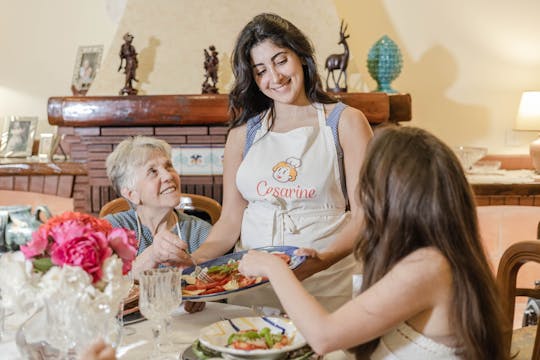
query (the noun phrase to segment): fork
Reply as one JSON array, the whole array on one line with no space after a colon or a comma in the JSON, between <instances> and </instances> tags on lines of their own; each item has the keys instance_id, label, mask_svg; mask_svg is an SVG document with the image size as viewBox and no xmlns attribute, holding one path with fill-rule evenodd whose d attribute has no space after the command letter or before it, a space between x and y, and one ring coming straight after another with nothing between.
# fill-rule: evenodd
<instances>
[{"instance_id":1,"label":"fork","mask_svg":"<svg viewBox=\"0 0 540 360\"><path fill-rule=\"evenodd\" d=\"M214 281L203 269L202 267L197 264L191 255L191 254L186 252L186 253L195 267L193 274L194 277L204 283L210 283Z\"/></svg>"}]
</instances>

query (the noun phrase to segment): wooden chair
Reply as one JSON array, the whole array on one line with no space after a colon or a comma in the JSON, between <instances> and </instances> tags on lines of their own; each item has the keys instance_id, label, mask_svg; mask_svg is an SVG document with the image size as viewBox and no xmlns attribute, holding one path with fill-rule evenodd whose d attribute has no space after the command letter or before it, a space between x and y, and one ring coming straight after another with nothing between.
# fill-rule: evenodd
<instances>
[{"instance_id":1,"label":"wooden chair","mask_svg":"<svg viewBox=\"0 0 540 360\"><path fill-rule=\"evenodd\" d=\"M215 200L206 196L195 194L190 194L184 193L182 196L191 198L192 204L195 212L200 212L208 215L211 224L214 224L220 218L222 206ZM123 198L117 198L105 204L100 210L99 217L103 217L109 214L130 210L130 206L127 200Z\"/></svg>"},{"instance_id":2,"label":"wooden chair","mask_svg":"<svg viewBox=\"0 0 540 360\"><path fill-rule=\"evenodd\" d=\"M535 262L540 264L540 241L535 240L531 241L524 241L512 244L503 254L500 261L497 273L497 282L501 293L505 313L509 322L506 324L508 331L504 341L507 354L510 354L512 342L522 350L523 347L520 340L516 338L519 333L524 333L521 328L513 333L511 330L514 318L515 298L519 296L540 298L540 289L530 288L517 288L516 280L519 269L527 262ZM540 359L540 335L537 324L535 332L535 336L531 359ZM534 329L527 329L528 332ZM514 335L514 340L511 336Z\"/></svg>"}]
</instances>

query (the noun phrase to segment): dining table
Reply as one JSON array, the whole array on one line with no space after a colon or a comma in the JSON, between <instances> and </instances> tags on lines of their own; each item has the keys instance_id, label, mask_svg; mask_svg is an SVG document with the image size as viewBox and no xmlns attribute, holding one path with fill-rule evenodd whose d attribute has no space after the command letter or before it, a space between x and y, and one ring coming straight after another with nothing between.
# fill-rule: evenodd
<instances>
[{"instance_id":1,"label":"dining table","mask_svg":"<svg viewBox=\"0 0 540 360\"><path fill-rule=\"evenodd\" d=\"M183 359L183 354L198 338L201 329L218 321L240 317L258 316L256 309L248 307L229 304L221 302L207 302L205 310L195 313L187 313L182 306L173 312L168 328L169 338L175 348L179 359ZM153 348L152 322L144 320L126 325L119 345L117 349L117 359L128 360L151 359ZM19 360L23 359L16 348L15 337L18 319L14 316L9 316L6 320L4 336L0 342L0 358L7 360ZM349 360L353 357L344 351L338 350L324 356L324 360Z\"/></svg>"}]
</instances>

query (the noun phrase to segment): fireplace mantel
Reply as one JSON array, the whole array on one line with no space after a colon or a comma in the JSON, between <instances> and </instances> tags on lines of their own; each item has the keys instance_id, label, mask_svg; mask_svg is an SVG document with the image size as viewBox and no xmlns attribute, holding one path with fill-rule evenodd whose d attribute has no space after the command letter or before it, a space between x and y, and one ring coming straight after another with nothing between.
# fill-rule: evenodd
<instances>
[{"instance_id":1,"label":"fireplace mantel","mask_svg":"<svg viewBox=\"0 0 540 360\"><path fill-rule=\"evenodd\" d=\"M75 210L96 214L105 203L117 197L111 187L106 175L105 162L106 157L120 141L131 135L142 135L159 137L175 147L203 145L207 147L219 147L225 144L229 118L228 109L228 95L224 94L210 95L174 95L50 97L48 104L48 120L51 125L57 125L59 134L63 134L62 147L70 157L70 161L80 164L87 170L87 176L75 176L73 194ZM411 97L407 94L388 95L383 93L343 93L335 95L343 102L363 111L372 126L387 122L411 121ZM222 197L222 177L219 175L181 176L183 192L200 194L212 197L221 203Z\"/></svg>"},{"instance_id":2,"label":"fireplace mantel","mask_svg":"<svg viewBox=\"0 0 540 360\"><path fill-rule=\"evenodd\" d=\"M138 96L60 97L50 97L48 104L48 115L49 123L53 125L76 127L108 126L112 127L158 125L163 126L178 125L182 126L201 125L226 125L229 119L228 108L228 95L224 94L214 95L160 95ZM385 122L411 121L411 98L409 94L388 95L384 93L342 93L335 95L338 99L351 106L362 110L372 125L379 124Z\"/></svg>"}]
</instances>

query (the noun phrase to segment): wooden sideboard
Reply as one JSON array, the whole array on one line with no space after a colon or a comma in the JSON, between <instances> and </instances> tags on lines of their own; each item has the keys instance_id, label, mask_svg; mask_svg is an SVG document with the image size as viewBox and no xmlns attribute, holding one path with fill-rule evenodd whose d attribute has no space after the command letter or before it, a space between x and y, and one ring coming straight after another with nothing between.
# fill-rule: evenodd
<instances>
[{"instance_id":1,"label":"wooden sideboard","mask_svg":"<svg viewBox=\"0 0 540 360\"><path fill-rule=\"evenodd\" d=\"M156 136L166 141L174 147L188 145L224 146L229 118L228 109L228 96L224 94L216 95L178 95L82 97L51 97L48 103L48 120L51 125L57 125L59 134L64 134L62 145L72 161L83 165L87 172L87 177L80 187L77 182L73 188L74 205L76 210L95 213L107 202L117 197L109 184L105 168L105 159L117 144L127 136L132 135ZM344 93L336 95L340 100L363 111L372 126L387 122L411 121L411 98L409 94L388 95L383 93ZM182 191L209 196L221 202L222 198L222 177L214 175L182 176Z\"/></svg>"},{"instance_id":2,"label":"wooden sideboard","mask_svg":"<svg viewBox=\"0 0 540 360\"><path fill-rule=\"evenodd\" d=\"M8 158L0 160L0 190L8 190L39 193L63 197L72 198L76 192L75 189L88 187L88 178L86 166L82 163L64 161L52 163L29 159L15 159Z\"/></svg>"}]
</instances>

